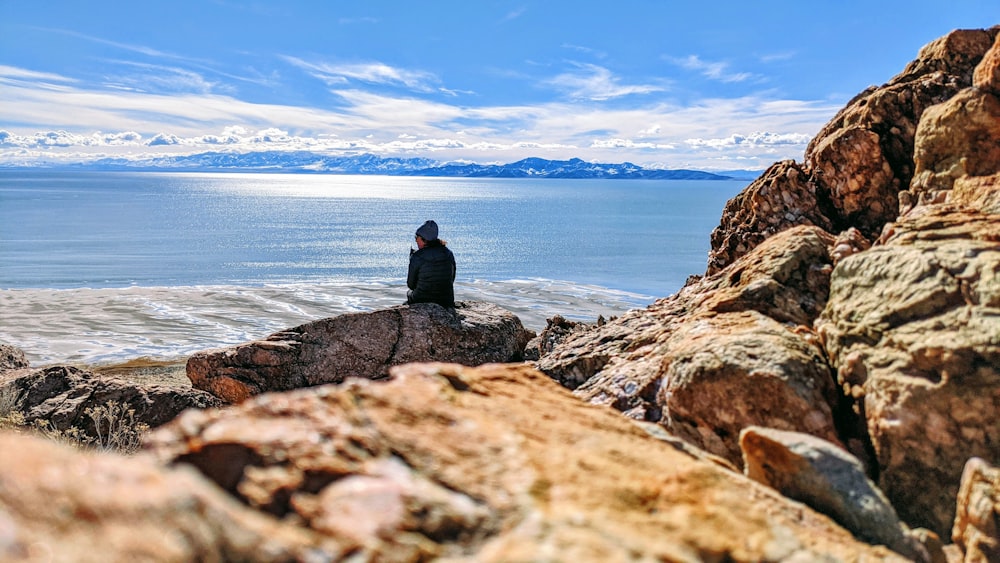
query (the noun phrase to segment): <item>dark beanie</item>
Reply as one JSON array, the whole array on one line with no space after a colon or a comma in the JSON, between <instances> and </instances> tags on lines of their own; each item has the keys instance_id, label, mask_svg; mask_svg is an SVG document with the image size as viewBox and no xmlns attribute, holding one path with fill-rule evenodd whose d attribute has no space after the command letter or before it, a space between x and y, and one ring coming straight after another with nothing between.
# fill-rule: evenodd
<instances>
[{"instance_id":1,"label":"dark beanie","mask_svg":"<svg viewBox=\"0 0 1000 563\"><path fill-rule=\"evenodd\" d=\"M438 239L438 225L432 220L427 220L422 226L417 229L416 234L426 241L433 241Z\"/></svg>"}]
</instances>

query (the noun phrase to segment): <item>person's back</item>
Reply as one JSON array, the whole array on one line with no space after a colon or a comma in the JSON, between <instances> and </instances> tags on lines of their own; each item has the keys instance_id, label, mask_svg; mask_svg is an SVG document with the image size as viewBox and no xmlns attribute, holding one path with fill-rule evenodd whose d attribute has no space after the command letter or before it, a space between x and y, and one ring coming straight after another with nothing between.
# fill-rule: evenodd
<instances>
[{"instance_id":1,"label":"person's back","mask_svg":"<svg viewBox=\"0 0 1000 563\"><path fill-rule=\"evenodd\" d=\"M417 303L432 302L447 307L454 307L454 282L456 274L456 262L453 254L444 241L438 238L438 229L435 221L427 221L416 232L418 250L411 251L407 281L408 288L407 303Z\"/></svg>"}]
</instances>

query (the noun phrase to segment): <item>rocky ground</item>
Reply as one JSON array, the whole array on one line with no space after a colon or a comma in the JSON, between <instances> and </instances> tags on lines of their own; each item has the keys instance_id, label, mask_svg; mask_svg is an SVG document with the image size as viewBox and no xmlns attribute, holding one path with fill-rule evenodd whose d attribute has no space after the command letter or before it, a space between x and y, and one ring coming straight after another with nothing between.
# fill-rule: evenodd
<instances>
[{"instance_id":1,"label":"rocky ground","mask_svg":"<svg viewBox=\"0 0 1000 563\"><path fill-rule=\"evenodd\" d=\"M136 456L84 453L21 433L0 431L0 451L18 453L0 464L0 558L14 560L471 561L1000 561L1000 173L1000 28L956 31L927 45L899 75L856 96L810 143L804 162L778 162L728 204L714 233L708 269L675 295L593 326L554 318L538 336L525 331L516 316L486 303L466 303L452 312L427 304L314 321L244 345L197 354L187 362L184 382L169 367L127 366L167 380L155 385L67 367L30 368L16 348L0 347L0 387L29 418L97 431L80 413L111 398L129 404L153 430Z\"/></svg>"}]
</instances>

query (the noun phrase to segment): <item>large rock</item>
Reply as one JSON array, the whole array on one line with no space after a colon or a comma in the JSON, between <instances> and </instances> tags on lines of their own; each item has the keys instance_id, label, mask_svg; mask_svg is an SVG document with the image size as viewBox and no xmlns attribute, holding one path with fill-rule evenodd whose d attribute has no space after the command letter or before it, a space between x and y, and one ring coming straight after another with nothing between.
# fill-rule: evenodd
<instances>
[{"instance_id":1,"label":"large rock","mask_svg":"<svg viewBox=\"0 0 1000 563\"><path fill-rule=\"evenodd\" d=\"M230 403L236 403L254 395L270 391L283 391L327 383L338 383L349 377L386 378L390 366L416 361L443 361L470 365L521 360L526 344L535 334L525 329L516 315L495 305L483 302L459 302L454 310L434 304L405 305L364 313L355 313L319 320L273 334L264 339L229 348L196 353L187 362L187 374L194 387L205 390Z\"/></svg>"},{"instance_id":2,"label":"large rock","mask_svg":"<svg viewBox=\"0 0 1000 563\"><path fill-rule=\"evenodd\" d=\"M1000 305L1000 217L941 205L921 207L887 229L883 239L869 250L845 258L833 272L829 301L816 326L843 389L860 401L878 462L879 485L909 525L928 528L948 538L962 469L969 457L977 456L1000 464Z\"/></svg>"},{"instance_id":3,"label":"large rock","mask_svg":"<svg viewBox=\"0 0 1000 563\"><path fill-rule=\"evenodd\" d=\"M539 368L589 402L611 406L634 418L658 423L696 445L739 466L742 461L738 441L739 431L750 424L813 433L835 443L840 441L832 416L837 402L833 376L809 327L824 307L831 269L830 248L836 240L817 227L797 227L780 233L722 272L690 283L677 294L641 310L631 311L597 328L569 333L537 362Z\"/></svg>"},{"instance_id":4,"label":"large rock","mask_svg":"<svg viewBox=\"0 0 1000 563\"><path fill-rule=\"evenodd\" d=\"M394 368L387 382L353 378L341 384L258 396L223 410L189 412L152 434L147 446L164 463L193 466L249 507L349 548L355 560L570 561L682 560L703 561L905 560L884 548L862 544L829 519L731 471L692 456L652 436L612 410L584 404L548 378L524 364L491 365L472 368L451 364L411 364Z\"/></svg>"},{"instance_id":5,"label":"large rock","mask_svg":"<svg viewBox=\"0 0 1000 563\"><path fill-rule=\"evenodd\" d=\"M148 458L84 452L37 437L0 431L0 451L6 453L0 467L0 560L10 563L48 561L83 563L229 561L329 561L346 556L348 552L329 538L300 527L291 526L246 508L189 467L165 468Z\"/></svg>"},{"instance_id":6,"label":"large rock","mask_svg":"<svg viewBox=\"0 0 1000 563\"><path fill-rule=\"evenodd\" d=\"M715 273L731 264L769 236L796 225L811 224L837 233L850 227L856 228L870 241L878 236L884 224L897 218L900 205L900 192L908 189L914 173L914 145L918 123L926 108L945 101L972 84L975 69L993 43L1000 27L987 30L958 30L925 46L904 71L882 86L870 88L857 96L822 129L807 147L804 164L785 162L776 164L727 205L719 225L713 232L707 274ZM910 199L904 196L903 207L910 206Z\"/></svg>"},{"instance_id":7,"label":"large rock","mask_svg":"<svg viewBox=\"0 0 1000 563\"><path fill-rule=\"evenodd\" d=\"M952 536L955 543L963 549L967 563L1000 561L1000 468L993 466L978 458L971 458L963 471L958 499L956 516Z\"/></svg>"},{"instance_id":8,"label":"large rock","mask_svg":"<svg viewBox=\"0 0 1000 563\"><path fill-rule=\"evenodd\" d=\"M180 412L190 408L207 408L221 405L220 401L208 393L190 388L155 384L145 385L114 377L104 376L70 366L53 366L48 368L13 370L0 374L0 389L16 396L17 409L24 415L25 424L45 423L53 431L66 431L75 428L91 439L100 437L94 417L87 413L92 409L106 409L109 403L116 403L121 414L131 409L130 422L145 425L151 428L159 426L175 418ZM100 429L106 435L107 427ZM115 422L126 422L123 418Z\"/></svg>"}]
</instances>

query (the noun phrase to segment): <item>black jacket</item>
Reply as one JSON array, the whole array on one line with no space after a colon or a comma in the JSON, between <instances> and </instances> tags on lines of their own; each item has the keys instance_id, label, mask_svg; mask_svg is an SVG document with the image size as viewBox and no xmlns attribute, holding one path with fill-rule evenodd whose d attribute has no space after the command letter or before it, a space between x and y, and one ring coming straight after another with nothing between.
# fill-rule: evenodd
<instances>
[{"instance_id":1,"label":"black jacket","mask_svg":"<svg viewBox=\"0 0 1000 563\"><path fill-rule=\"evenodd\" d=\"M453 284L456 274L456 263L453 253L445 246L437 241L427 242L424 248L411 253L408 270L407 285L409 287L407 303L434 302L446 307L454 307L454 291Z\"/></svg>"}]
</instances>

